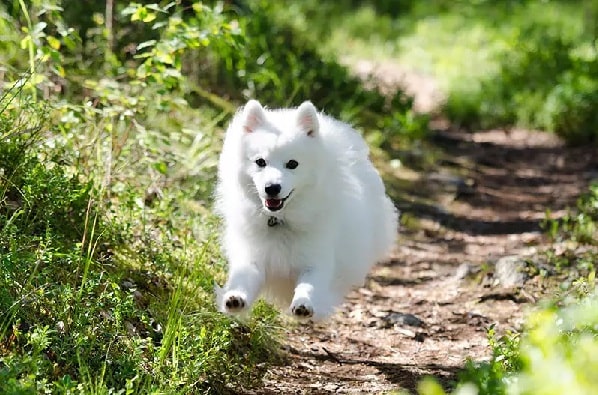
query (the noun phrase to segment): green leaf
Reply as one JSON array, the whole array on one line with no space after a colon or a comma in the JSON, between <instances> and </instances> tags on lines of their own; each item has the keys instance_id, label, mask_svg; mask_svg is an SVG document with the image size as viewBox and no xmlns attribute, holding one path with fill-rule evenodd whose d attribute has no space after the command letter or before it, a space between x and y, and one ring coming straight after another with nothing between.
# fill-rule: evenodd
<instances>
[{"instance_id":1,"label":"green leaf","mask_svg":"<svg viewBox=\"0 0 598 395\"><path fill-rule=\"evenodd\" d=\"M201 2L197 2L193 4L192 7L196 14L199 14L203 12L204 7L202 3Z\"/></svg>"},{"instance_id":2,"label":"green leaf","mask_svg":"<svg viewBox=\"0 0 598 395\"><path fill-rule=\"evenodd\" d=\"M21 49L26 49L31 41L31 36L27 35L20 41L20 45Z\"/></svg>"},{"instance_id":3,"label":"green leaf","mask_svg":"<svg viewBox=\"0 0 598 395\"><path fill-rule=\"evenodd\" d=\"M152 13L154 12L150 13L146 13L148 14L141 20L146 23L147 23L152 21L156 19L156 13Z\"/></svg>"},{"instance_id":4,"label":"green leaf","mask_svg":"<svg viewBox=\"0 0 598 395\"><path fill-rule=\"evenodd\" d=\"M66 47L70 50L72 51L73 50L77 47L76 46L75 40L74 40L69 36L68 35L63 37L63 42Z\"/></svg>"},{"instance_id":5,"label":"green leaf","mask_svg":"<svg viewBox=\"0 0 598 395\"><path fill-rule=\"evenodd\" d=\"M148 40L137 45L137 48L136 48L138 51L145 48L150 47L155 45L157 41L155 40Z\"/></svg>"},{"instance_id":6,"label":"green leaf","mask_svg":"<svg viewBox=\"0 0 598 395\"><path fill-rule=\"evenodd\" d=\"M47 36L46 39L50 47L55 50L59 50L61 46L61 41L52 36Z\"/></svg>"},{"instance_id":7,"label":"green leaf","mask_svg":"<svg viewBox=\"0 0 598 395\"><path fill-rule=\"evenodd\" d=\"M165 52L161 51L155 54L157 60L162 63L171 65L172 64L174 63L174 58L172 54Z\"/></svg>"},{"instance_id":8,"label":"green leaf","mask_svg":"<svg viewBox=\"0 0 598 395\"><path fill-rule=\"evenodd\" d=\"M441 385L436 381L433 378L427 377L420 382L417 387L418 393L421 395L446 395Z\"/></svg>"},{"instance_id":9,"label":"green leaf","mask_svg":"<svg viewBox=\"0 0 598 395\"><path fill-rule=\"evenodd\" d=\"M65 72L64 68L62 66L58 65L57 67L56 65L56 71L59 76L64 78L66 73Z\"/></svg>"},{"instance_id":10,"label":"green leaf","mask_svg":"<svg viewBox=\"0 0 598 395\"><path fill-rule=\"evenodd\" d=\"M162 162L157 162L156 164L155 162L153 166L155 170L164 175L167 173L168 167L166 163Z\"/></svg>"},{"instance_id":11,"label":"green leaf","mask_svg":"<svg viewBox=\"0 0 598 395\"><path fill-rule=\"evenodd\" d=\"M156 19L156 13L154 12L150 12L148 11L148 7L144 6L139 6L139 7L135 9L132 13L131 17L131 21L137 21L139 20L145 23L151 22L152 21ZM127 11L131 11L129 10L127 9Z\"/></svg>"}]
</instances>

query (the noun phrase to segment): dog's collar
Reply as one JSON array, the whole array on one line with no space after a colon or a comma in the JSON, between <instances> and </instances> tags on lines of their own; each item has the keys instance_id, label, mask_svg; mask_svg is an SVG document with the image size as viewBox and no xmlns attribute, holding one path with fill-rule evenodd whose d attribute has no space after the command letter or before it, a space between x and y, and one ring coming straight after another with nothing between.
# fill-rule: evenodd
<instances>
[{"instance_id":1,"label":"dog's collar","mask_svg":"<svg viewBox=\"0 0 598 395\"><path fill-rule=\"evenodd\" d=\"M278 219L277 217L271 216L270 216L267 221L268 227L273 227L283 223L282 220Z\"/></svg>"}]
</instances>

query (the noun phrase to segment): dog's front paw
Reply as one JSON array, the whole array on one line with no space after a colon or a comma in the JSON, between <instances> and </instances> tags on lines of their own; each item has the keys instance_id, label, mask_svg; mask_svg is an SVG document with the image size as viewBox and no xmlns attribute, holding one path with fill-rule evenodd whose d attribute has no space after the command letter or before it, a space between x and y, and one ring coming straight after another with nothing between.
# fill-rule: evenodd
<instances>
[{"instance_id":1,"label":"dog's front paw","mask_svg":"<svg viewBox=\"0 0 598 395\"><path fill-rule=\"evenodd\" d=\"M309 299L305 298L301 298L298 300L293 301L291 307L291 311L294 316L299 319L304 320L311 318L314 314L314 310Z\"/></svg>"},{"instance_id":2,"label":"dog's front paw","mask_svg":"<svg viewBox=\"0 0 598 395\"><path fill-rule=\"evenodd\" d=\"M224 296L224 310L229 313L237 313L243 311L247 305L246 298L242 295L236 292L227 292Z\"/></svg>"}]
</instances>

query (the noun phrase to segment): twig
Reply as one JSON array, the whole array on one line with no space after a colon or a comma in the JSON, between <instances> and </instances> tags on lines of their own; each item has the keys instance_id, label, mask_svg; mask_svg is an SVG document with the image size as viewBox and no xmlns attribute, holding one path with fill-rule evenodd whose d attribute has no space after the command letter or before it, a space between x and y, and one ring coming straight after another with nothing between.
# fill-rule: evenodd
<instances>
[{"instance_id":1,"label":"twig","mask_svg":"<svg viewBox=\"0 0 598 395\"><path fill-rule=\"evenodd\" d=\"M321 348L326 352L326 353L332 360L340 365L344 364L343 363L336 355L324 347Z\"/></svg>"}]
</instances>

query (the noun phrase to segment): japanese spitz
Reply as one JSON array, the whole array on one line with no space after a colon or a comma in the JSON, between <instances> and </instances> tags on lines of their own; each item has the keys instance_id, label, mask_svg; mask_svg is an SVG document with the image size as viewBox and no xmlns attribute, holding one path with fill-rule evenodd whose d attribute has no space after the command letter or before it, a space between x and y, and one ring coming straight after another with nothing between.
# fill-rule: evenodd
<instances>
[{"instance_id":1,"label":"japanese spitz","mask_svg":"<svg viewBox=\"0 0 598 395\"><path fill-rule=\"evenodd\" d=\"M224 221L222 244L229 263L228 280L223 288L216 286L217 305L221 311L233 314L246 312L255 300L261 296L298 318L317 321L329 316L353 286L361 285L372 265L385 258L395 243L397 228L397 211L387 195L381 178L368 157L368 147L359 134L348 125L318 112L311 102L304 102L298 108L274 110L266 109L256 100L251 100L236 114L227 131L219 163L216 209Z\"/></svg>"}]
</instances>

